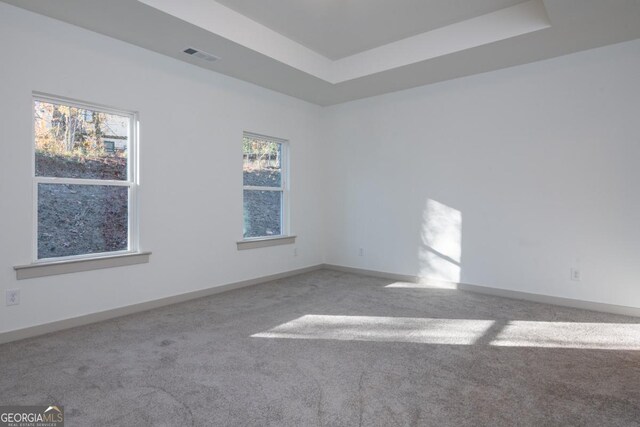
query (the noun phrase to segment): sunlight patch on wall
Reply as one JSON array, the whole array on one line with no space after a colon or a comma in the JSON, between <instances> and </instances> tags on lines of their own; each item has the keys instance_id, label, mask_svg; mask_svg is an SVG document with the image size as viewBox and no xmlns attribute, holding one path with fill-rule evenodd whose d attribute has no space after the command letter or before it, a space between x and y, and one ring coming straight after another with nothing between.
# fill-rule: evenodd
<instances>
[{"instance_id":1,"label":"sunlight patch on wall","mask_svg":"<svg viewBox=\"0 0 640 427\"><path fill-rule=\"evenodd\" d=\"M425 278L459 283L461 276L462 234L462 215L460 211L429 198L424 209L421 234L421 245L418 250L419 266L419 276Z\"/></svg>"}]
</instances>

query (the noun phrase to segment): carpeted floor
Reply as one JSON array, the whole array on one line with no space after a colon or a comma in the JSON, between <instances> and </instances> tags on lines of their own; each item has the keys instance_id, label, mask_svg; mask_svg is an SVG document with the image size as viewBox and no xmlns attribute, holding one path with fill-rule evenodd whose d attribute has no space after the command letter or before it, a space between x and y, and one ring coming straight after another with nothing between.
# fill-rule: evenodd
<instances>
[{"instance_id":1,"label":"carpeted floor","mask_svg":"<svg viewBox=\"0 0 640 427\"><path fill-rule=\"evenodd\" d=\"M64 404L67 426L121 425L226 426L640 426L640 319L512 300L459 291L398 284L385 280L323 270L316 272L15 343L0 346L0 404Z\"/></svg>"}]
</instances>

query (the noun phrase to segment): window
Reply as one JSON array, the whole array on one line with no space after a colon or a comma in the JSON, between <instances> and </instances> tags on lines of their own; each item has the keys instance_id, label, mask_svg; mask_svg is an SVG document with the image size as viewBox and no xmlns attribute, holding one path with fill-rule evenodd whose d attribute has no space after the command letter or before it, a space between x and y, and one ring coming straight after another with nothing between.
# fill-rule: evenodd
<instances>
[{"instance_id":1,"label":"window","mask_svg":"<svg viewBox=\"0 0 640 427\"><path fill-rule=\"evenodd\" d=\"M287 142L284 140L252 134L244 132L243 138L243 239L250 239L283 236L288 235L287 221L288 197L287 184Z\"/></svg>"},{"instance_id":2,"label":"window","mask_svg":"<svg viewBox=\"0 0 640 427\"><path fill-rule=\"evenodd\" d=\"M136 174L135 165L137 120L134 113L118 111L44 96L34 96L34 162L35 228L34 259L39 260L75 258L132 252L137 250L135 213L136 203Z\"/></svg>"}]
</instances>

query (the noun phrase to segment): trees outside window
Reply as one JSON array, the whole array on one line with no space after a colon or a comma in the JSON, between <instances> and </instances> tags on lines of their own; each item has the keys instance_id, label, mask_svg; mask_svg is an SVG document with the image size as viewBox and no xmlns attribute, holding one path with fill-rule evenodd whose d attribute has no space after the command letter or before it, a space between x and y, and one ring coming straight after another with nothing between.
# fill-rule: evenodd
<instances>
[{"instance_id":1,"label":"trees outside window","mask_svg":"<svg viewBox=\"0 0 640 427\"><path fill-rule=\"evenodd\" d=\"M285 140L253 134L244 132L243 140L243 239L261 238L287 235L288 194L287 171L286 165L288 145Z\"/></svg>"},{"instance_id":2,"label":"trees outside window","mask_svg":"<svg viewBox=\"0 0 640 427\"><path fill-rule=\"evenodd\" d=\"M136 184L135 178L136 120L134 113L113 110L72 101L42 96L34 96L34 186L36 221L35 226L35 260L65 258L133 251L137 249L135 216Z\"/></svg>"}]
</instances>

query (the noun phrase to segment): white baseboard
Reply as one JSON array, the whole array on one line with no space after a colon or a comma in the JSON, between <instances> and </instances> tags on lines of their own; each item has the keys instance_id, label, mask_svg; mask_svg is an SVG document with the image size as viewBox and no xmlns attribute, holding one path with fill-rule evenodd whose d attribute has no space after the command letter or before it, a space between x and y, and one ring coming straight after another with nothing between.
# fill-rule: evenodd
<instances>
[{"instance_id":1,"label":"white baseboard","mask_svg":"<svg viewBox=\"0 0 640 427\"><path fill-rule=\"evenodd\" d=\"M440 284L446 287L466 291L502 297L542 303L560 306L621 315L640 317L640 308L634 307L588 301L517 291L463 283L445 282L439 282L425 279L418 276L405 275L336 265L328 264L322 266L327 269L344 272L358 274L410 283L420 283L425 281L429 283Z\"/></svg>"},{"instance_id":2,"label":"white baseboard","mask_svg":"<svg viewBox=\"0 0 640 427\"><path fill-rule=\"evenodd\" d=\"M94 313L34 326L0 333L0 344L29 338L75 327L94 323L110 319L187 301L220 293L241 288L260 284L322 269L323 265L316 265L271 275L213 287L140 303Z\"/></svg>"},{"instance_id":3,"label":"white baseboard","mask_svg":"<svg viewBox=\"0 0 640 427\"><path fill-rule=\"evenodd\" d=\"M320 264L303 268L257 278L232 283L140 303L34 326L0 333L0 344L6 343L115 318L212 295L236 289L260 284L322 269L326 269L387 279L401 282L418 283L426 281L418 276L405 275L329 264ZM469 284L448 282L435 282L430 280L427 282L467 291L509 298L615 314L640 317L640 308L557 297Z\"/></svg>"}]
</instances>

